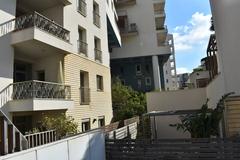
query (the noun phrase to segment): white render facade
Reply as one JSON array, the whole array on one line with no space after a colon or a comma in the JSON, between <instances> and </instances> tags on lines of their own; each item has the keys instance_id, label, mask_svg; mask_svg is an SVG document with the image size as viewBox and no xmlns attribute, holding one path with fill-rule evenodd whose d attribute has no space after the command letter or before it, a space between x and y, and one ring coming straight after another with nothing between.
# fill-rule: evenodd
<instances>
[{"instance_id":1,"label":"white render facade","mask_svg":"<svg viewBox=\"0 0 240 160\"><path fill-rule=\"evenodd\" d=\"M165 0L152 0L148 1L144 0L119 0L116 6L119 20L118 23L122 39L122 48L113 48L113 52L111 54L111 61L112 75L120 78L125 84L130 86L135 89L143 92L155 90L171 90L176 88L173 83L175 78L174 77L176 73L175 64L174 48L173 39L170 34L168 38L168 31L166 26L164 25L166 16L165 11ZM124 69L125 62L128 62L128 69ZM169 55L173 55L171 61ZM171 63L174 63L171 69ZM170 40L172 44L168 44ZM121 73L125 70L126 73ZM172 72L175 72L172 77Z\"/></svg>"},{"instance_id":2,"label":"white render facade","mask_svg":"<svg viewBox=\"0 0 240 160\"><path fill-rule=\"evenodd\" d=\"M41 1L33 0L0 0L0 72L1 110L8 115L10 119L18 121L19 117L27 116L29 123L35 127L40 120L43 114L56 116L60 113L65 113L71 116L78 122L80 131L99 127L99 122L102 125L109 124L112 118L111 89L111 82L109 62L110 58L109 53L109 48L121 45L121 40L116 21L117 17L113 0L61 0L51 1L45 0ZM6 95L6 89L11 95ZM3 97L8 100L3 101ZM27 127L25 129L32 129Z\"/></svg>"}]
</instances>

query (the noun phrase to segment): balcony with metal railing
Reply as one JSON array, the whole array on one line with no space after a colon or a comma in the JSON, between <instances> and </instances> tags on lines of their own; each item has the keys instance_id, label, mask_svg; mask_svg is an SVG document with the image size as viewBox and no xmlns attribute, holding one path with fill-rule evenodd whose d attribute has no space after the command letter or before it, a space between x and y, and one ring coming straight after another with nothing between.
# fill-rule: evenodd
<instances>
[{"instance_id":1,"label":"balcony with metal railing","mask_svg":"<svg viewBox=\"0 0 240 160\"><path fill-rule=\"evenodd\" d=\"M35 52L33 53L39 52L39 56L43 53L38 51L42 50L46 50L46 51L50 50L58 52L63 51L67 51L65 52L71 53L72 49L72 45L68 42L70 42L70 32L61 25L50 19L36 12L33 12L33 13L21 16L14 19L10 22L9 23L14 25L15 26L10 25L9 27L12 27L13 34L12 32L11 37L11 43L14 47L16 46L21 50L23 50L30 53ZM31 47L32 50L28 51ZM38 44L36 42L37 40Z\"/></svg>"},{"instance_id":2,"label":"balcony with metal railing","mask_svg":"<svg viewBox=\"0 0 240 160\"><path fill-rule=\"evenodd\" d=\"M88 56L88 45L85 41L79 40L78 41L78 53L81 54L85 54L83 55Z\"/></svg>"},{"instance_id":3,"label":"balcony with metal railing","mask_svg":"<svg viewBox=\"0 0 240 160\"><path fill-rule=\"evenodd\" d=\"M100 28L100 24L101 26L100 21L100 17L99 13L95 12L93 12L93 22L96 26Z\"/></svg>"},{"instance_id":4,"label":"balcony with metal railing","mask_svg":"<svg viewBox=\"0 0 240 160\"><path fill-rule=\"evenodd\" d=\"M101 63L102 63L102 51L99 49L95 48L95 61L97 61Z\"/></svg>"},{"instance_id":5,"label":"balcony with metal railing","mask_svg":"<svg viewBox=\"0 0 240 160\"><path fill-rule=\"evenodd\" d=\"M86 87L80 87L80 104L83 105L89 105L90 103L90 88Z\"/></svg>"},{"instance_id":6,"label":"balcony with metal railing","mask_svg":"<svg viewBox=\"0 0 240 160\"><path fill-rule=\"evenodd\" d=\"M132 24L125 26L127 27L121 28L119 28L120 30L121 35L124 36L133 36L138 34L137 24L135 23L130 23Z\"/></svg>"},{"instance_id":7,"label":"balcony with metal railing","mask_svg":"<svg viewBox=\"0 0 240 160\"><path fill-rule=\"evenodd\" d=\"M78 12L82 14L82 15L86 17L87 15L87 5L85 1L86 0L79 0L78 3Z\"/></svg>"},{"instance_id":8,"label":"balcony with metal railing","mask_svg":"<svg viewBox=\"0 0 240 160\"><path fill-rule=\"evenodd\" d=\"M12 99L9 103L9 110L10 112L21 111L30 111L51 110L58 110L67 109L73 107L73 102L71 99L71 90L70 86L56 83L31 80L33 81L29 81L14 83L12 84L11 95Z\"/></svg>"}]
</instances>

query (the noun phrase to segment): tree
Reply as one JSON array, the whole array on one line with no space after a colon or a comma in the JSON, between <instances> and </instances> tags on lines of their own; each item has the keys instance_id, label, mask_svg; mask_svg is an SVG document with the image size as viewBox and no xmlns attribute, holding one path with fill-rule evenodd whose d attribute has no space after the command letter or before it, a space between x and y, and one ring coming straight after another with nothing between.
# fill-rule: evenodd
<instances>
[{"instance_id":1,"label":"tree","mask_svg":"<svg viewBox=\"0 0 240 160\"><path fill-rule=\"evenodd\" d=\"M223 118L224 104L225 99L233 93L229 93L229 94L224 95L217 104L216 108L211 110L208 106L208 99L207 101L202 107L199 112L182 116L180 117L181 123L174 124L170 124L170 126L174 127L178 130L183 130L181 131L186 132L188 131L191 135L192 138L209 138L212 136L219 136L219 126L220 122Z\"/></svg>"},{"instance_id":2,"label":"tree","mask_svg":"<svg viewBox=\"0 0 240 160\"><path fill-rule=\"evenodd\" d=\"M61 138L68 135L75 134L78 132L78 125L74 120L72 117L68 116L67 117L65 113L62 113L61 115L54 117L52 117L44 116L43 121L43 127L47 130L56 130L57 136L59 138Z\"/></svg>"},{"instance_id":3,"label":"tree","mask_svg":"<svg viewBox=\"0 0 240 160\"><path fill-rule=\"evenodd\" d=\"M118 121L123 120L134 117L135 116L140 116L144 113L146 112L146 101L145 94L135 91L130 87L122 85L121 81L117 78L113 78L112 85L112 99L114 114L114 121Z\"/></svg>"}]
</instances>

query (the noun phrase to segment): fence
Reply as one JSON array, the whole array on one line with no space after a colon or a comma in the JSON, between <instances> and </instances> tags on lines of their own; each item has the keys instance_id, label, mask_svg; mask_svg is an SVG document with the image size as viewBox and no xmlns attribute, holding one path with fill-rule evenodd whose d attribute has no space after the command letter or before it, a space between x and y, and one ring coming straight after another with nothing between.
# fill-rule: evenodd
<instances>
[{"instance_id":1,"label":"fence","mask_svg":"<svg viewBox=\"0 0 240 160\"><path fill-rule=\"evenodd\" d=\"M107 133L106 136L107 139L122 139L127 138L136 139L137 135L137 122L135 122L131 124L118 129L112 131Z\"/></svg>"},{"instance_id":2,"label":"fence","mask_svg":"<svg viewBox=\"0 0 240 160\"><path fill-rule=\"evenodd\" d=\"M226 139L170 139L172 140L166 139L153 140L147 139L140 139L136 140L130 139L115 140L111 139L106 139L106 154L107 160L120 160L128 159L126 160L136 159L147 160L145 159L158 160L217 160L240 160L240 139L236 140Z\"/></svg>"},{"instance_id":3,"label":"fence","mask_svg":"<svg viewBox=\"0 0 240 160\"><path fill-rule=\"evenodd\" d=\"M42 145L53 142L57 140L56 131L57 130L49 130L51 131L40 132L32 134L27 135L23 136L28 140L28 144L29 148L31 148Z\"/></svg>"},{"instance_id":4,"label":"fence","mask_svg":"<svg viewBox=\"0 0 240 160\"><path fill-rule=\"evenodd\" d=\"M36 147L20 152L15 153L0 157L0 160L105 160L104 135L104 133L100 130L96 130L90 132L77 135L51 143L44 145Z\"/></svg>"}]
</instances>

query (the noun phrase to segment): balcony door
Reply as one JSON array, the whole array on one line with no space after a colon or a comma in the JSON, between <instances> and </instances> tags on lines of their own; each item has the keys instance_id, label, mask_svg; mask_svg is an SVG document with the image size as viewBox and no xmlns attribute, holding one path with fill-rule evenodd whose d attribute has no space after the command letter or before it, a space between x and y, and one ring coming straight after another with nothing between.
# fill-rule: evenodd
<instances>
[{"instance_id":1,"label":"balcony door","mask_svg":"<svg viewBox=\"0 0 240 160\"><path fill-rule=\"evenodd\" d=\"M81 102L79 103L84 104L89 104L90 102L90 96L89 81L89 76L88 72L82 71L80 73L80 98Z\"/></svg>"},{"instance_id":2,"label":"balcony door","mask_svg":"<svg viewBox=\"0 0 240 160\"><path fill-rule=\"evenodd\" d=\"M31 80L32 76L32 65L28 63L17 61L15 61L14 64L14 82L21 82Z\"/></svg>"}]
</instances>

